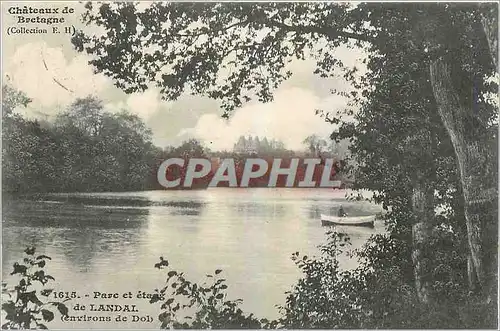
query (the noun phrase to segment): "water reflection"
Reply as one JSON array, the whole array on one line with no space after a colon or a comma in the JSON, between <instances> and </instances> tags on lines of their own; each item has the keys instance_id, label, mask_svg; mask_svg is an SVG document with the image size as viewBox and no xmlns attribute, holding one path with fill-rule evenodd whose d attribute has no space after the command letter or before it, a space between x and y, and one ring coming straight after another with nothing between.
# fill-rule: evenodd
<instances>
[{"instance_id":1,"label":"water reflection","mask_svg":"<svg viewBox=\"0 0 500 331\"><path fill-rule=\"evenodd\" d=\"M283 303L285 291L289 290L299 276L299 271L289 259L295 250L308 255L318 254L317 246L325 240L326 227L321 227L319 217L321 213L332 213L342 204L350 215L367 215L380 211L378 207L365 203L345 201L344 193L313 189L257 189L241 190L217 188L197 191L160 191L37 196L35 200L26 197L4 204L4 234L3 257L4 275L11 271L10 265L19 258L27 245L35 245L39 251L53 257L49 270L61 286L70 289L81 285L82 291L100 288L107 291L140 290L151 290L163 284L164 275L153 268L160 255L166 257L174 268L184 272L192 280L199 281L217 268L224 269L224 277L228 280L230 297L244 299L243 308L263 317L276 317L275 305ZM352 235L354 244L360 246L371 234L383 231L383 226L376 224L375 229L348 227L340 229ZM154 309L146 304L140 311ZM81 328L86 325L75 325Z\"/></svg>"},{"instance_id":2,"label":"water reflection","mask_svg":"<svg viewBox=\"0 0 500 331\"><path fill-rule=\"evenodd\" d=\"M3 225L9 227L9 226L52 227L86 228L90 227L111 228L131 228L144 226L150 210L146 209L131 208L128 206L116 207L103 207L99 205L90 205L70 203L60 203L56 204L45 201L20 200L15 203L11 202L4 205L2 212L3 216Z\"/></svg>"}]
</instances>

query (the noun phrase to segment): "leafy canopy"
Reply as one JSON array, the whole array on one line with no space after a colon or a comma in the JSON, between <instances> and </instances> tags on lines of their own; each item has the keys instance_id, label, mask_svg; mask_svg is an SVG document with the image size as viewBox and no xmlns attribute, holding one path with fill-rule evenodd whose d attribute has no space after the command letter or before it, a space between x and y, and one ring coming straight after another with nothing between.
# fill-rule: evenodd
<instances>
[{"instance_id":1,"label":"leafy canopy","mask_svg":"<svg viewBox=\"0 0 500 331\"><path fill-rule=\"evenodd\" d=\"M203 94L222 101L223 109L230 111L253 98L263 102L272 100L272 91L291 74L286 65L294 59L304 59L309 51L313 50L318 62L317 73L326 77L333 65L342 65L333 55L336 47L352 38L365 41L366 36L350 32L350 18L348 14L348 5L332 3L163 3L158 2L139 12L133 3L103 4L97 7L90 3L86 5L87 11L83 17L85 23L104 28L104 35L87 35L81 31L72 39L76 49L94 55L90 63L98 70L113 78L117 86L130 93L144 90L153 85L159 87L165 99L176 99L184 92Z\"/></svg>"}]
</instances>

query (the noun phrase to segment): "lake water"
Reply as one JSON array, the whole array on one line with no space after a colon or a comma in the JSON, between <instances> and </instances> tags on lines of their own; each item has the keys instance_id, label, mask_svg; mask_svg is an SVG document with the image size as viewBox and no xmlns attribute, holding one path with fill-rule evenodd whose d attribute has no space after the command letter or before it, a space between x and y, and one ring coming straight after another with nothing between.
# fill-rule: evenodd
<instances>
[{"instance_id":1,"label":"lake water","mask_svg":"<svg viewBox=\"0 0 500 331\"><path fill-rule=\"evenodd\" d=\"M3 201L3 280L11 280L12 263L22 257L25 246L34 245L38 252L52 257L46 268L48 273L55 277L54 288L61 291L76 291L81 298L67 302L73 315L114 316L109 313L74 312L71 308L74 304L105 303L137 304L141 316L153 316L154 323L63 322L57 319L47 325L52 328L158 328L157 316L160 307L148 303L146 299L114 300L92 300L93 291L123 293L131 291L134 296L140 291L151 292L162 285L166 278L165 272L154 268L160 256L166 257L173 269L184 272L187 278L194 281L203 281L206 274L220 267L229 287L228 294L230 299L243 298L242 309L260 317L275 318L278 313L275 305L284 303L285 294L300 277L300 272L290 259L292 253L298 251L302 254L317 255L317 245L325 242L327 227L322 227L319 220L320 213L335 213L341 204L349 215L370 215L380 212L380 207L366 202L347 202L345 198L346 191L321 189L245 189L215 188L198 191L159 191L112 193L56 194L39 197L37 201L26 200ZM350 234L354 247L360 247L371 234L384 232L383 225L376 222L375 228L341 227L342 231ZM354 267L356 262L344 257L342 263L345 267Z\"/></svg>"}]
</instances>

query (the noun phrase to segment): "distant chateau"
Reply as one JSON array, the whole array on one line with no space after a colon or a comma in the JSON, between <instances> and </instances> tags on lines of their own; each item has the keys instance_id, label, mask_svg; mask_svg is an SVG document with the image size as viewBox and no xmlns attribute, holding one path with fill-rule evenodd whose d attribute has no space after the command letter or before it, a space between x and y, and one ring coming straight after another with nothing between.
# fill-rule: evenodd
<instances>
[{"instance_id":1,"label":"distant chateau","mask_svg":"<svg viewBox=\"0 0 500 331\"><path fill-rule=\"evenodd\" d=\"M241 154L264 154L277 151L284 151L285 149L284 143L273 139L269 141L265 136L261 141L258 136L254 137L250 136L247 138L241 136L238 141L233 148L233 152Z\"/></svg>"}]
</instances>

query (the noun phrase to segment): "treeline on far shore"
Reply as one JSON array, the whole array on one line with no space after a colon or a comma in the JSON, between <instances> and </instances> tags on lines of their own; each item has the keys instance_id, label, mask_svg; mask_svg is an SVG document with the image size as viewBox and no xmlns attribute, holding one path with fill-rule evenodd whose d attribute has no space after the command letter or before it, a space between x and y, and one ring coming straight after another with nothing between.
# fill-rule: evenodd
<instances>
[{"instance_id":1,"label":"treeline on far shore","mask_svg":"<svg viewBox=\"0 0 500 331\"><path fill-rule=\"evenodd\" d=\"M104 111L102 102L96 98L90 97L75 100L66 110L58 114L53 121L27 120L14 111L16 107L27 106L31 101L25 94L8 86L3 86L3 127L2 138L3 146L2 155L3 191L10 193L45 192L99 191L112 190L138 190L147 188L152 182L151 169L161 150L155 147L151 141L151 132L138 116L125 112L114 114Z\"/></svg>"},{"instance_id":2,"label":"treeline on far shore","mask_svg":"<svg viewBox=\"0 0 500 331\"><path fill-rule=\"evenodd\" d=\"M189 158L194 157L234 157L240 159L253 156L252 151L224 152L212 152L193 139L185 142L177 147L168 146L162 149L152 143L152 133L141 118L128 112L111 113L104 110L102 102L94 97L77 99L68 107L51 121L36 120L24 118L14 110L18 107L25 107L32 101L24 93L6 85L3 88L2 106L3 110L2 155L3 193L15 194L53 192L80 192L125 191L165 189L157 181L157 169L164 160L173 157ZM296 153L285 149L279 142L276 147L269 145L265 153L267 157L293 157ZM259 157L264 156L259 150Z\"/></svg>"}]
</instances>

